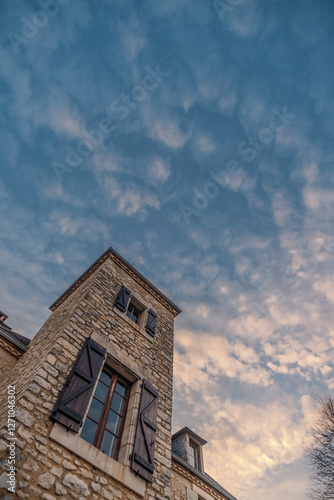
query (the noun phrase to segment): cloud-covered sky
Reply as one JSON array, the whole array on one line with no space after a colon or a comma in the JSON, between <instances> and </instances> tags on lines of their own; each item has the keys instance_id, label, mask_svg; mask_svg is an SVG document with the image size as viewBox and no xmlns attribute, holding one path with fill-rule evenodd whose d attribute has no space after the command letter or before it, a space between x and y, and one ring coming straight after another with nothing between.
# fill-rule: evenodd
<instances>
[{"instance_id":1,"label":"cloud-covered sky","mask_svg":"<svg viewBox=\"0 0 334 500\"><path fill-rule=\"evenodd\" d=\"M334 148L333 52L334 6L332 0L202 0L136 1L40 0L9 0L1 2L0 89L0 147L2 174L0 178L1 309L10 316L8 324L31 338L49 315L48 307L110 244L184 310L176 322L174 430L187 425L210 442L204 448L206 471L242 500L258 497L264 500L305 500L307 483L302 450L318 396L334 390L333 356L334 342L333 306L334 302L333 174Z\"/></svg>"}]
</instances>

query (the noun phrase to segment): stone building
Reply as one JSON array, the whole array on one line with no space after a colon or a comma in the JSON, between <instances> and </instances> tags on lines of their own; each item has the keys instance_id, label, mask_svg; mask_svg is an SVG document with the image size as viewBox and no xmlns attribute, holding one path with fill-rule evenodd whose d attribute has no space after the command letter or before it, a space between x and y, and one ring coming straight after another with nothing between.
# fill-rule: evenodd
<instances>
[{"instance_id":1,"label":"stone building","mask_svg":"<svg viewBox=\"0 0 334 500\"><path fill-rule=\"evenodd\" d=\"M3 380L6 374L12 370L16 364L18 360L27 349L31 340L13 331L11 327L6 322L8 316L1 311L0 312L0 380Z\"/></svg>"},{"instance_id":2,"label":"stone building","mask_svg":"<svg viewBox=\"0 0 334 500\"><path fill-rule=\"evenodd\" d=\"M1 330L5 330L5 342L0 331L0 353L7 375L2 377L1 392L0 451L2 471L0 478L0 498L43 499L113 499L236 500L225 489L205 473L202 453L203 439L186 427L171 437L172 408L174 319L181 310L113 249L109 249L51 305L51 315L30 343L4 325L6 318L3 314Z\"/></svg>"}]
</instances>

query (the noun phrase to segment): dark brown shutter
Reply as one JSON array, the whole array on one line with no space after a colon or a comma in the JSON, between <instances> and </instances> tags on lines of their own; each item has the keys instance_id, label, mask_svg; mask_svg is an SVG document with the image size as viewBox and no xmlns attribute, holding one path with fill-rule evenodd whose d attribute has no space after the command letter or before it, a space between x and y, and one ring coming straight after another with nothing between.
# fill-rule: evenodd
<instances>
[{"instance_id":1,"label":"dark brown shutter","mask_svg":"<svg viewBox=\"0 0 334 500\"><path fill-rule=\"evenodd\" d=\"M67 380L53 411L49 417L53 420L59 422L75 432L78 432L82 424L85 413L97 378L104 360L106 349L90 338L88 338L85 342L83 347Z\"/></svg>"},{"instance_id":2,"label":"dark brown shutter","mask_svg":"<svg viewBox=\"0 0 334 500\"><path fill-rule=\"evenodd\" d=\"M158 392L150 383L144 380L143 382L141 400L139 412L139 416L137 425L135 442L132 457L131 468L139 475L152 483L152 479L154 464L154 453L157 424Z\"/></svg>"},{"instance_id":3,"label":"dark brown shutter","mask_svg":"<svg viewBox=\"0 0 334 500\"><path fill-rule=\"evenodd\" d=\"M115 306L123 312L125 312L127 308L127 306L131 293L125 286L122 286L120 290L116 299Z\"/></svg>"},{"instance_id":4,"label":"dark brown shutter","mask_svg":"<svg viewBox=\"0 0 334 500\"><path fill-rule=\"evenodd\" d=\"M154 311L150 309L148 312L148 316L146 326L146 330L151 336L155 336L156 325L157 315Z\"/></svg>"}]
</instances>

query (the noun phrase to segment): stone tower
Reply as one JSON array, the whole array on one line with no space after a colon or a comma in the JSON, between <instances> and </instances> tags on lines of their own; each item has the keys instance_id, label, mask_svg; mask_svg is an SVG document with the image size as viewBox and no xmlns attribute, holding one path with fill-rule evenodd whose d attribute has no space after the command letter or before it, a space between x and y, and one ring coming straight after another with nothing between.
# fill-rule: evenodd
<instances>
[{"instance_id":1,"label":"stone tower","mask_svg":"<svg viewBox=\"0 0 334 500\"><path fill-rule=\"evenodd\" d=\"M33 339L28 349L1 385L1 431L0 452L4 471L0 478L1 492L11 498L38 498L53 500L57 498L126 499L169 499L171 495L171 438L174 318L182 311L115 251L111 247L51 305L52 314ZM11 456L17 469L11 469ZM8 489L11 480L14 488Z\"/></svg>"}]
</instances>

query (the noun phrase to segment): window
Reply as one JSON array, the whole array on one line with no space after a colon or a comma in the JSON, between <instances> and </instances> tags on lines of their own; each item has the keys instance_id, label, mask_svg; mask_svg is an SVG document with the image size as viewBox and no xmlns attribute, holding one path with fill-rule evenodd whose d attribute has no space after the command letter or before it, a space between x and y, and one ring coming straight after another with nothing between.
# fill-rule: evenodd
<instances>
[{"instance_id":1,"label":"window","mask_svg":"<svg viewBox=\"0 0 334 500\"><path fill-rule=\"evenodd\" d=\"M50 434L52 439L93 465L96 465L97 455L104 453L119 462L115 463L111 460L100 460L99 466L103 472L128 484L129 479L126 470L131 453L131 468L136 475L152 483L154 467L154 454L157 425L158 402L159 396L157 389L148 381L136 375L137 363L115 346L116 357L109 357L105 364L107 349L102 345L106 342L105 337L94 331L94 338L86 338L49 418L56 423ZM134 489L133 482L139 487L137 480L132 476L130 489ZM128 370L118 359L127 360ZM144 497L144 491L140 485L140 496Z\"/></svg>"},{"instance_id":2,"label":"window","mask_svg":"<svg viewBox=\"0 0 334 500\"><path fill-rule=\"evenodd\" d=\"M142 304L132 293L130 290L123 285L120 289L116 298L115 305L116 310L121 311L127 317L141 328L145 328L145 331L152 337L154 337L156 332L157 315L156 312Z\"/></svg>"},{"instance_id":3,"label":"window","mask_svg":"<svg viewBox=\"0 0 334 500\"><path fill-rule=\"evenodd\" d=\"M198 445L196 445L193 441L189 441L189 464L193 467L197 469L199 468L198 465Z\"/></svg>"},{"instance_id":4,"label":"window","mask_svg":"<svg viewBox=\"0 0 334 500\"><path fill-rule=\"evenodd\" d=\"M82 431L79 436L112 458L117 459L126 411L128 396L130 387L130 383L109 367L105 366L102 371L98 381Z\"/></svg>"},{"instance_id":5,"label":"window","mask_svg":"<svg viewBox=\"0 0 334 500\"><path fill-rule=\"evenodd\" d=\"M145 308L135 297L131 296L126 312L126 316L130 318L133 322L139 325L141 322L141 316L145 309Z\"/></svg>"},{"instance_id":6,"label":"window","mask_svg":"<svg viewBox=\"0 0 334 500\"><path fill-rule=\"evenodd\" d=\"M127 316L133 321L137 324L139 323L140 311L130 302L126 315Z\"/></svg>"}]
</instances>

